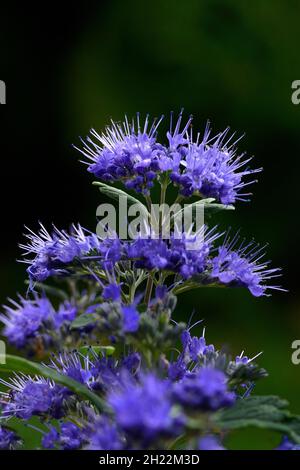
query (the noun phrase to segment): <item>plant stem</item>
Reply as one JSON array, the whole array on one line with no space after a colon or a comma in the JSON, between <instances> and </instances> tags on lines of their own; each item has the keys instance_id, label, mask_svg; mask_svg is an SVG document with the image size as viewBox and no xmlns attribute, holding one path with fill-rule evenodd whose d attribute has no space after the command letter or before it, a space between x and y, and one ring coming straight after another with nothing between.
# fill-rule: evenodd
<instances>
[{"instance_id":1,"label":"plant stem","mask_svg":"<svg viewBox=\"0 0 300 470\"><path fill-rule=\"evenodd\" d=\"M166 196L166 192L168 184L168 181L163 181L161 185L160 203L160 207L159 226L159 234L163 233L162 232L163 215L163 210L161 206L163 206L165 202Z\"/></svg>"},{"instance_id":2,"label":"plant stem","mask_svg":"<svg viewBox=\"0 0 300 470\"><path fill-rule=\"evenodd\" d=\"M183 200L183 196L179 194L178 195L174 203L175 204L173 205L178 204Z\"/></svg>"},{"instance_id":3,"label":"plant stem","mask_svg":"<svg viewBox=\"0 0 300 470\"><path fill-rule=\"evenodd\" d=\"M147 204L147 208L150 215L151 213L152 200L150 195L146 195L144 196Z\"/></svg>"},{"instance_id":4,"label":"plant stem","mask_svg":"<svg viewBox=\"0 0 300 470\"><path fill-rule=\"evenodd\" d=\"M152 290L153 286L153 279L150 273L149 272L149 276L147 282L145 295L144 300L146 305L149 305L149 303L151 299Z\"/></svg>"}]
</instances>

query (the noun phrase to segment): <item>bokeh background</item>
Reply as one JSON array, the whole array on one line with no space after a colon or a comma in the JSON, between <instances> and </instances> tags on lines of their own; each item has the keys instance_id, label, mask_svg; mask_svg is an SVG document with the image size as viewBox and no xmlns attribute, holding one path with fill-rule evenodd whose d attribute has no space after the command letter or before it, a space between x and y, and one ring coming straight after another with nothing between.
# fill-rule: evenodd
<instances>
[{"instance_id":1,"label":"bokeh background","mask_svg":"<svg viewBox=\"0 0 300 470\"><path fill-rule=\"evenodd\" d=\"M187 114L194 114L194 128L202 129L209 118L216 132L229 126L239 134L246 133L239 145L240 150L255 155L255 164L265 168L253 190L252 202L237 204L236 210L214 220L224 227L231 225L234 230L242 227L242 235L270 245L267 252L274 265L283 267L282 283L289 293L274 293L272 297L256 299L244 290L209 289L191 292L181 297L177 311L177 318L188 319L195 309L195 319L204 319L208 340L219 346L226 344L236 355L244 348L250 356L263 351L258 363L269 371L269 377L259 383L256 393L277 394L289 399L293 412L300 413L300 367L291 363L292 341L300 338L299 231L300 107L291 103L291 82L300 78L299 34L300 1L294 0L283 1L277 0L190 0L183 2L156 0L145 2L138 0L85 1L68 7L31 7L26 3L14 8L1 6L0 52L0 78L7 84L7 104L0 107L1 196L0 297L1 304L17 292L24 293L25 266L14 261L21 256L16 243L21 242L24 223L36 230L38 219L48 226L53 222L60 227L67 227L74 220L93 230L96 224L95 210L102 199L71 145L79 142L78 136L85 136L91 127L101 129L111 119L119 120L138 111L156 116L185 108ZM278 442L278 436L272 433L248 429L238 436L232 436L232 448L269 448Z\"/></svg>"}]
</instances>

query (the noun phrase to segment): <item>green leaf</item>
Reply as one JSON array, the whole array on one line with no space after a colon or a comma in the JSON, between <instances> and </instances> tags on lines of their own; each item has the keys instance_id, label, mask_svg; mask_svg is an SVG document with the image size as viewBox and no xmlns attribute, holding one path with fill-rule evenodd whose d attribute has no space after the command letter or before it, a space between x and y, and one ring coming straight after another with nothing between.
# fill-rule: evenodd
<instances>
[{"instance_id":1,"label":"green leaf","mask_svg":"<svg viewBox=\"0 0 300 470\"><path fill-rule=\"evenodd\" d=\"M185 450L189 447L188 446L190 440L190 437L184 434L183 434L170 443L168 447L168 450Z\"/></svg>"},{"instance_id":2,"label":"green leaf","mask_svg":"<svg viewBox=\"0 0 300 470\"><path fill-rule=\"evenodd\" d=\"M76 381L64 375L49 367L47 367L41 364L29 361L23 358L11 355L6 355L6 363L0 365L0 371L17 372L21 372L25 374L36 375L51 379L57 383L66 387L84 399L89 401L97 407L101 411L107 410L107 406L103 399L89 390L87 387Z\"/></svg>"},{"instance_id":3,"label":"green leaf","mask_svg":"<svg viewBox=\"0 0 300 470\"><path fill-rule=\"evenodd\" d=\"M211 280L208 274L206 273L202 273L202 274L194 276L190 279L187 281L183 282L176 287L172 291L175 296L193 289L198 289L203 287L207 288L216 287L220 288L224 288L225 286L216 282L211 282ZM176 277L175 280L176 282Z\"/></svg>"},{"instance_id":4,"label":"green leaf","mask_svg":"<svg viewBox=\"0 0 300 470\"><path fill-rule=\"evenodd\" d=\"M233 407L217 412L214 418L214 423L222 430L230 430L252 426L277 431L286 434L294 441L299 444L300 442L300 417L292 415L287 409L288 402L275 396L253 396L245 399L239 399Z\"/></svg>"},{"instance_id":5,"label":"green leaf","mask_svg":"<svg viewBox=\"0 0 300 470\"><path fill-rule=\"evenodd\" d=\"M115 351L115 347L113 346L98 346L100 345L92 346L87 346L87 345L80 348L79 347L79 352L86 355L92 355L93 352L97 354L103 353L107 356L109 356L113 355Z\"/></svg>"},{"instance_id":6,"label":"green leaf","mask_svg":"<svg viewBox=\"0 0 300 470\"><path fill-rule=\"evenodd\" d=\"M67 293L63 291L63 290L56 287L50 286L39 282L35 282L34 287L40 291L44 292L49 295L52 296L59 298L63 300L67 300L69 298L68 297ZM26 280L25 283L26 285L30 285L30 281Z\"/></svg>"},{"instance_id":7,"label":"green leaf","mask_svg":"<svg viewBox=\"0 0 300 470\"><path fill-rule=\"evenodd\" d=\"M192 210L192 215L195 216L197 208L205 206L204 207L204 214L211 216L212 215L218 212L226 210L235 210L234 206L230 205L226 205L218 203L214 203L215 199L213 198L206 198L208 199L203 199L190 204L180 210L176 213L174 215L171 220L172 224L177 217L182 218L183 215L185 210Z\"/></svg>"},{"instance_id":8,"label":"green leaf","mask_svg":"<svg viewBox=\"0 0 300 470\"><path fill-rule=\"evenodd\" d=\"M96 181L92 183L94 184L93 185L99 186L99 191L103 194L104 194L108 197L118 201L119 203L119 198L122 197L126 197L127 199L127 204L132 205L137 204L142 215L148 219L150 215L145 205L140 201L134 197L122 190L105 184L101 182Z\"/></svg>"},{"instance_id":9,"label":"green leaf","mask_svg":"<svg viewBox=\"0 0 300 470\"><path fill-rule=\"evenodd\" d=\"M96 322L97 320L97 318L92 314L83 314L79 316L71 323L70 328L72 329L76 329L81 328Z\"/></svg>"}]
</instances>

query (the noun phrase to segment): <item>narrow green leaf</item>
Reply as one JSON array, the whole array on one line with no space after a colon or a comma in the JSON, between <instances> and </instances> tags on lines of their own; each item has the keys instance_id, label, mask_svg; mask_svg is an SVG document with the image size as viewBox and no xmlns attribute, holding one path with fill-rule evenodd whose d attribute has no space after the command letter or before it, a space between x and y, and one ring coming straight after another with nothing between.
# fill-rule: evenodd
<instances>
[{"instance_id":1,"label":"narrow green leaf","mask_svg":"<svg viewBox=\"0 0 300 470\"><path fill-rule=\"evenodd\" d=\"M119 198L122 197L126 197L127 199L128 204L131 205L137 204L142 215L143 215L148 218L149 218L150 215L145 205L140 201L134 197L122 190L105 184L101 182L96 181L92 183L94 184L93 185L99 186L99 190L101 193L106 195L106 196L118 201L119 203Z\"/></svg>"},{"instance_id":2,"label":"narrow green leaf","mask_svg":"<svg viewBox=\"0 0 300 470\"><path fill-rule=\"evenodd\" d=\"M102 398L90 391L87 387L76 381L64 375L49 367L47 367L41 364L29 361L23 358L11 355L6 355L6 363L0 365L0 371L17 372L21 372L25 374L42 376L51 379L57 383L66 387L84 399L89 401L102 411L107 409L107 405Z\"/></svg>"}]
</instances>

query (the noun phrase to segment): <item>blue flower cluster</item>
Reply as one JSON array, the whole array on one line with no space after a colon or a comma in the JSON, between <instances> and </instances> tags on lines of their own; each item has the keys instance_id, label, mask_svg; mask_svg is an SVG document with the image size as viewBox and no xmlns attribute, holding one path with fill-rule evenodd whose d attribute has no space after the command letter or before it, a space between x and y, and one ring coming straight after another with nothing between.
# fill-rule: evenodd
<instances>
[{"instance_id":1,"label":"blue flower cluster","mask_svg":"<svg viewBox=\"0 0 300 470\"><path fill-rule=\"evenodd\" d=\"M59 432L55 427L51 425L48 432L43 435L42 442L43 447L46 449L60 448L64 450L74 450L78 449L82 446L85 441L84 435L80 427L71 422L66 422L61 424Z\"/></svg>"},{"instance_id":2,"label":"blue flower cluster","mask_svg":"<svg viewBox=\"0 0 300 470\"><path fill-rule=\"evenodd\" d=\"M80 151L88 161L88 170L101 180L105 182L124 181L126 187L142 193L148 194L154 180L163 172L169 172L171 180L179 186L182 195L187 196L198 194L208 197L213 197L225 204L230 204L238 200L244 200L249 194L241 191L252 182L245 182L244 178L254 173L261 171L261 169L250 170L247 165L251 159L237 154L235 146L236 142L232 142L233 136L228 137L228 129L212 138L208 125L201 140L199 134L194 142L192 132L188 131L191 125L192 117L188 119L187 123L181 129L182 114L181 112L173 130L173 115L171 114L170 129L167 133L167 144L160 144L157 140L157 130L164 116L157 120L149 127L149 116L142 126L139 114L130 123L126 117L122 124L114 122L100 135L93 129Z\"/></svg>"},{"instance_id":3,"label":"blue flower cluster","mask_svg":"<svg viewBox=\"0 0 300 470\"><path fill-rule=\"evenodd\" d=\"M205 367L198 370L193 385L191 375L187 372L183 380L171 381L167 376L159 377L151 372L141 371L141 358L137 353L129 354L119 362L104 356L98 356L92 349L90 355L84 355L78 352L62 353L51 360L48 367L84 385L90 390L104 393L115 417L115 422L111 423L108 417L98 417L93 411L84 406L81 413L87 417L79 426L67 421L62 424L59 430L50 425L48 432L43 435L42 443L45 448L75 449L83 446L95 449L128 448L147 448L163 439L179 436L184 428L186 421L185 411L191 408L207 411L230 406L234 403L234 393L228 390L228 377L220 370ZM34 416L38 416L49 419L59 419L67 415L67 410L71 410L74 405L74 394L66 388L56 384L48 379L19 375L8 381L0 379L1 383L9 388L9 393L2 392L2 418L15 417L27 420ZM109 431L104 436L101 430L103 425Z\"/></svg>"},{"instance_id":4,"label":"blue flower cluster","mask_svg":"<svg viewBox=\"0 0 300 470\"><path fill-rule=\"evenodd\" d=\"M11 306L4 306L5 312L0 315L0 320L5 326L3 330L3 335L8 338L9 342L17 348L23 348L30 345L33 346L35 340L39 341L43 340L44 346L50 345L53 341L51 334L56 333L64 326L69 325L75 319L77 312L77 307L67 302L62 303L56 311L47 297L43 295L40 297L35 294L33 300L29 300L22 297L19 298L19 304L11 299Z\"/></svg>"},{"instance_id":5,"label":"blue flower cluster","mask_svg":"<svg viewBox=\"0 0 300 470\"><path fill-rule=\"evenodd\" d=\"M32 281L42 281L51 276L69 276L76 267L76 260L83 269L86 264L93 263L94 267L108 271L113 270L117 263L133 260L133 268L140 269L165 271L179 274L183 280L190 279L205 272L205 277L200 281L206 284L216 283L228 286L246 287L253 295L258 297L266 294L266 289L273 289L282 290L279 286L267 284L269 280L279 275L279 268L268 268L269 262L262 262L263 255L262 248L251 242L247 245L242 243L238 247L238 237L233 237L232 241L227 234L222 246L217 248L214 242L223 235L218 233L216 227L209 230L206 228L202 229L203 233L203 241L197 246L191 249L191 245L196 239L185 234L180 235L172 233L169 239L145 237L141 237L128 242L117 238L100 240L96 235L86 235L87 231L80 226L76 229L80 235L80 241L78 235L68 234L64 231L60 232L56 228L53 237L48 234L49 240L45 239L45 231L43 227L37 235L30 234L30 245L21 245L27 254L34 254L34 258L25 260L30 264L28 272ZM104 292L104 298L116 299L120 293L118 286L113 293L111 287ZM63 246L64 256L60 255Z\"/></svg>"},{"instance_id":6,"label":"blue flower cluster","mask_svg":"<svg viewBox=\"0 0 300 470\"><path fill-rule=\"evenodd\" d=\"M96 234L91 233L79 225L77 226L73 225L69 234L65 230L60 231L55 226L51 235L42 224L38 234L36 234L30 230L26 235L29 244L21 244L20 246L24 251L25 256L29 255L34 257L29 259L25 258L24 262L29 264L27 271L31 279L40 282L44 281L51 276L69 275L68 267L75 259L79 260L88 254L95 253L101 257L103 262L103 267L110 268L119 260L120 252L120 240L108 239L100 241Z\"/></svg>"},{"instance_id":7,"label":"blue flower cluster","mask_svg":"<svg viewBox=\"0 0 300 470\"><path fill-rule=\"evenodd\" d=\"M264 247L239 241L239 237L221 233L217 229L204 226L193 236L193 220L181 235L170 222L171 234L166 236L163 229L164 217L160 215L157 236L152 237L151 229L144 237L141 232L133 240L122 240L108 229L106 237L102 238L78 225L67 231L54 228L50 234L42 224L37 234L30 230L26 233L27 243L22 244L29 277L27 294L16 301L10 299L0 316L3 327L2 334L14 348L23 349L26 359L8 356L8 367L13 368L11 376L0 377L0 449L13 449L27 446L9 426L11 417L15 426L26 425L40 435L40 447L46 449L75 450L79 449L102 450L162 449L178 448L184 442L190 450L224 450L224 420L239 416L240 410L251 405L251 395L256 381L267 374L253 362L258 355L250 358L241 353L235 359L206 341L204 329L200 337L190 333L201 322L176 322L174 313L178 294L202 286L244 287L256 298L268 294L268 289L283 290L270 280L279 275L279 270L270 268L268 262L263 262ZM203 136L192 137L191 118L183 126L181 113L173 126L173 114L165 143L158 142L157 137L162 117L151 124L147 116L143 124L139 115L130 123L126 117L124 124L113 123L101 135L92 130L81 151L88 160L88 170L102 181L108 183L121 182L145 197L149 211L152 203L151 192L154 183L161 186L161 202L166 201L167 188L172 182L178 189L176 203L192 196L213 198L219 202L217 209L248 198L246 178L259 171L248 168L249 158L237 153L236 144L226 131L212 137L208 125ZM286 430L289 435L279 446L277 450L296 449L300 439L295 426L289 433L288 424L292 417L281 410L275 423L271 429ZM38 366L30 361L34 356Z\"/></svg>"},{"instance_id":8,"label":"blue flower cluster","mask_svg":"<svg viewBox=\"0 0 300 470\"><path fill-rule=\"evenodd\" d=\"M15 432L7 428L0 425L0 450L10 450L14 449L21 443L20 440L15 433Z\"/></svg>"},{"instance_id":9,"label":"blue flower cluster","mask_svg":"<svg viewBox=\"0 0 300 470\"><path fill-rule=\"evenodd\" d=\"M70 392L66 389L56 384L53 381L39 377L32 378L29 376L22 375L12 378L10 382L0 378L1 383L9 388L10 394L1 392L4 399L2 403L2 417L8 418L13 416L27 420L33 416L47 415L49 417L58 419L65 415L65 408Z\"/></svg>"},{"instance_id":10,"label":"blue flower cluster","mask_svg":"<svg viewBox=\"0 0 300 470\"><path fill-rule=\"evenodd\" d=\"M198 409L212 411L224 407L232 405L235 400L235 394L232 392L228 392L226 384L227 378L223 372L209 367L202 367L199 371L188 374L186 374L183 378L174 388L174 394L179 403L194 410Z\"/></svg>"}]
</instances>

